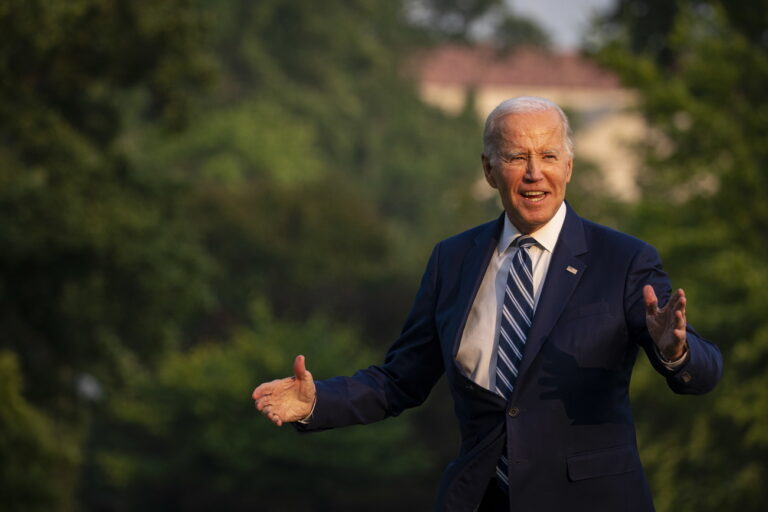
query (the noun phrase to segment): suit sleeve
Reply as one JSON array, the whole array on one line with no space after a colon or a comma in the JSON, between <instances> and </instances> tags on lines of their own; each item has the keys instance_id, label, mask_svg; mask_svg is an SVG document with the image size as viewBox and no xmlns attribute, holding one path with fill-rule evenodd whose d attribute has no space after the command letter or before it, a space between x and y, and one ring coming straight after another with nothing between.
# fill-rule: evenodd
<instances>
[{"instance_id":1,"label":"suit sleeve","mask_svg":"<svg viewBox=\"0 0 768 512\"><path fill-rule=\"evenodd\" d=\"M433 251L428 263L413 305L399 337L388 351L383 365L375 365L358 371L350 377L337 377L316 381L317 399L315 410L306 424L293 424L300 432L310 432L351 425L372 423L399 414L405 409L419 405L424 401L444 370L434 317L436 296L438 292L439 244Z\"/></svg>"},{"instance_id":2,"label":"suit sleeve","mask_svg":"<svg viewBox=\"0 0 768 512\"><path fill-rule=\"evenodd\" d=\"M713 389L721 378L723 366L722 356L718 348L712 343L702 338L689 323L686 328L688 351L686 362L672 369L667 368L659 358L645 321L645 307L642 289L647 283L653 287L661 306L667 303L671 295L671 287L667 274L663 271L661 261L657 252L652 246L644 244L634 257L628 275L625 290L625 313L628 323L629 335L642 346L656 371L666 378L667 384L677 394L703 394Z\"/></svg>"}]
</instances>

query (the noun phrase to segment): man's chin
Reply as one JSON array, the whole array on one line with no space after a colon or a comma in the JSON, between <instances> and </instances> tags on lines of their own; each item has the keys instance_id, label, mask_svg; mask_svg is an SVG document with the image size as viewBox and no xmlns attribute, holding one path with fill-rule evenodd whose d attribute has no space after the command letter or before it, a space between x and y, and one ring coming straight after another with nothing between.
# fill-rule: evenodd
<instances>
[{"instance_id":1,"label":"man's chin","mask_svg":"<svg viewBox=\"0 0 768 512\"><path fill-rule=\"evenodd\" d=\"M522 234L529 234L537 230L551 220L555 212L547 211L524 212L526 215L520 215L510 216L510 219L515 226L520 230Z\"/></svg>"}]
</instances>

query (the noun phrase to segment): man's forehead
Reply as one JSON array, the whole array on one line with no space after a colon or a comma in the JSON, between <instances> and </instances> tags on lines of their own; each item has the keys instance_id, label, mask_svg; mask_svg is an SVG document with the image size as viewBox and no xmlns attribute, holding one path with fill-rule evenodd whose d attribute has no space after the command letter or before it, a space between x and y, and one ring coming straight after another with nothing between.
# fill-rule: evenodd
<instances>
[{"instance_id":1,"label":"man's forehead","mask_svg":"<svg viewBox=\"0 0 768 512\"><path fill-rule=\"evenodd\" d=\"M496 121L496 126L498 130L507 132L516 131L527 131L541 133L562 132L564 127L561 119L556 111L544 111L542 112L516 113L509 113L500 117Z\"/></svg>"},{"instance_id":2,"label":"man's forehead","mask_svg":"<svg viewBox=\"0 0 768 512\"><path fill-rule=\"evenodd\" d=\"M530 141L536 141L542 143L549 142L550 145L562 146L564 138L564 128L560 119L556 112L517 113L508 114L497 120L497 136L500 140L511 144L518 143L526 143Z\"/></svg>"}]
</instances>

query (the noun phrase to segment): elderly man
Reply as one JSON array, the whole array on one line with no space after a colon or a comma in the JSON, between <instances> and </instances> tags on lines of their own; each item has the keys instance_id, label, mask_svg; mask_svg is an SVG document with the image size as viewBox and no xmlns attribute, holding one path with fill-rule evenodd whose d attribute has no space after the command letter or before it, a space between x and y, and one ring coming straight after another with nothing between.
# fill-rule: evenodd
<instances>
[{"instance_id":1,"label":"elderly man","mask_svg":"<svg viewBox=\"0 0 768 512\"><path fill-rule=\"evenodd\" d=\"M564 200L573 162L569 123L560 107L542 98L523 97L506 100L490 113L485 125L482 165L487 183L499 192L505 212L497 219L440 242L434 249L404 329L388 353L384 364L359 371L352 376L313 381L302 356L296 358L293 377L262 384L252 393L258 409L277 426L293 421L304 432L378 421L422 403L443 372L449 381L462 438L461 452L445 471L438 491L437 511L652 511L651 494L640 463L628 393L631 373L639 348L643 348L654 367L676 394L701 394L713 389L721 376L722 359L718 349L686 324L686 294L672 290L655 248L635 238L580 218Z\"/></svg>"}]
</instances>

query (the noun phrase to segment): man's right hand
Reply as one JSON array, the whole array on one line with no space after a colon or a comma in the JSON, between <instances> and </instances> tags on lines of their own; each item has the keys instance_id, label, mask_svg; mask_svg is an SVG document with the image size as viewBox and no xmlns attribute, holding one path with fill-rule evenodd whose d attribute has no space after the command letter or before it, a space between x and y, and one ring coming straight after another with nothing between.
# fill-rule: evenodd
<instances>
[{"instance_id":1,"label":"man's right hand","mask_svg":"<svg viewBox=\"0 0 768 512\"><path fill-rule=\"evenodd\" d=\"M300 355L295 358L293 368L294 376L261 384L252 393L256 408L277 426L281 426L285 423L298 421L307 417L312 411L316 396L315 385L311 373L305 369L305 357Z\"/></svg>"}]
</instances>

